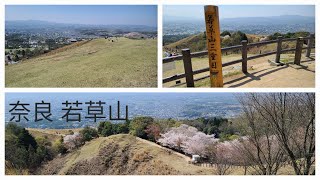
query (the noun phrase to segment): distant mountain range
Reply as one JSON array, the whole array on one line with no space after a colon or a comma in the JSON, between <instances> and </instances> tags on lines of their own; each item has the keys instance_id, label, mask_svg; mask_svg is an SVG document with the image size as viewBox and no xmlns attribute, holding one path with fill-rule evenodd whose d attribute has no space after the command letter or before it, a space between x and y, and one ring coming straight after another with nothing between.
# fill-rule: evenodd
<instances>
[{"instance_id":1,"label":"distant mountain range","mask_svg":"<svg viewBox=\"0 0 320 180\"><path fill-rule=\"evenodd\" d=\"M258 25L274 25L293 24L308 24L315 23L315 17L306 16L292 15L284 15L282 16L260 17L247 17L233 18L229 18L221 19L220 23L223 24L231 24L238 25L236 24Z\"/></svg>"},{"instance_id":2,"label":"distant mountain range","mask_svg":"<svg viewBox=\"0 0 320 180\"><path fill-rule=\"evenodd\" d=\"M6 30L11 30L18 29L16 30L23 29L41 29L46 28L44 29L51 28L65 28L63 29L72 28L84 28L88 29L93 28L91 29L100 28L114 30L136 31L142 32L143 31L157 31L157 27L148 26L144 25L111 25L113 24L107 25L97 25L77 24L73 24L59 23L46 21L34 20L15 20L13 21L5 21L5 26Z\"/></svg>"},{"instance_id":3,"label":"distant mountain range","mask_svg":"<svg viewBox=\"0 0 320 180\"><path fill-rule=\"evenodd\" d=\"M281 16L261 17L250 17L228 18L220 18L220 26L221 30L237 31L238 30L242 31L246 33L257 34L271 34L276 32L285 33L289 32L306 31L313 33L315 32L315 17L295 15L285 15ZM205 31L205 24L204 19L185 18L179 17L173 17L165 16L164 19L164 35L192 34L197 34L197 33Z\"/></svg>"},{"instance_id":4,"label":"distant mountain range","mask_svg":"<svg viewBox=\"0 0 320 180\"><path fill-rule=\"evenodd\" d=\"M310 16L290 15L282 15L280 16L258 17L248 17L228 18L220 18L220 23L234 23L261 24L265 23L278 24L288 24L295 23L293 24L302 23L314 23L315 21L315 17ZM185 22L189 22L194 21L192 22L200 21L204 21L204 18L190 18L174 16L164 16L164 23L169 22L178 22L176 21Z\"/></svg>"}]
</instances>

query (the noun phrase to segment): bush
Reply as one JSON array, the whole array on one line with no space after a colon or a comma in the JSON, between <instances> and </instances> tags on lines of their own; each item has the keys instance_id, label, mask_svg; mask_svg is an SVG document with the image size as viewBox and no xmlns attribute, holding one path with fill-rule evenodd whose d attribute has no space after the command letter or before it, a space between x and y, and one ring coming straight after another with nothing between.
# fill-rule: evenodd
<instances>
[{"instance_id":1,"label":"bush","mask_svg":"<svg viewBox=\"0 0 320 180\"><path fill-rule=\"evenodd\" d=\"M106 122L100 122L99 126L98 127L98 133L102 135L103 136L109 136L113 134L112 125L112 123L108 121L104 121Z\"/></svg>"},{"instance_id":2,"label":"bush","mask_svg":"<svg viewBox=\"0 0 320 180\"><path fill-rule=\"evenodd\" d=\"M146 131L148 126L152 124L154 121L154 119L150 117L136 117L131 121L129 126L130 132L130 134L144 139L148 139L148 135Z\"/></svg>"},{"instance_id":3,"label":"bush","mask_svg":"<svg viewBox=\"0 0 320 180\"><path fill-rule=\"evenodd\" d=\"M80 131L81 137L82 135L82 140L85 141L89 141L93 139L98 137L98 131L96 129L86 126L88 127L86 127Z\"/></svg>"},{"instance_id":4,"label":"bush","mask_svg":"<svg viewBox=\"0 0 320 180\"><path fill-rule=\"evenodd\" d=\"M223 31L220 35L220 36L224 36L228 35L231 36L231 33L228 31Z\"/></svg>"},{"instance_id":5,"label":"bush","mask_svg":"<svg viewBox=\"0 0 320 180\"><path fill-rule=\"evenodd\" d=\"M63 143L63 138L61 135L60 139L57 140L53 143L52 148L56 155L57 154L63 154L67 152L67 150Z\"/></svg>"},{"instance_id":6,"label":"bush","mask_svg":"<svg viewBox=\"0 0 320 180\"><path fill-rule=\"evenodd\" d=\"M129 123L128 121L124 123L113 124L109 121L104 121L106 122L100 122L99 126L98 127L98 134L100 134L102 136L108 136L116 134L123 134L121 133L127 134L129 131Z\"/></svg>"}]
</instances>

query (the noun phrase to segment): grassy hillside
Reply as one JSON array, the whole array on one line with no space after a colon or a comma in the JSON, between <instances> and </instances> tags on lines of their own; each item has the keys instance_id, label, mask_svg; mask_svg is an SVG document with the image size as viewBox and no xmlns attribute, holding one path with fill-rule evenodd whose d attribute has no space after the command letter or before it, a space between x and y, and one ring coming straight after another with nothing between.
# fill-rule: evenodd
<instances>
[{"instance_id":1,"label":"grassy hillside","mask_svg":"<svg viewBox=\"0 0 320 180\"><path fill-rule=\"evenodd\" d=\"M164 51L174 52L181 53L181 49L188 48L192 51L190 52L195 52L202 51L207 49L206 38L203 32L198 34L190 36L173 43L164 46ZM275 50L274 48L277 46L270 44L272 45L268 45L261 47L248 49L255 52L259 52L260 50L264 51L268 51ZM266 36L261 35L257 35L247 34L246 35L248 39L249 43L259 42L259 38L260 39ZM228 47L227 43L224 40L221 45L223 46L221 47ZM285 47L287 43L283 43ZM240 45L240 43L236 44L233 45ZM231 37L231 39L233 38L235 37Z\"/></svg>"},{"instance_id":2,"label":"grassy hillside","mask_svg":"<svg viewBox=\"0 0 320 180\"><path fill-rule=\"evenodd\" d=\"M137 174L135 175L147 174L154 175L159 174L163 175L172 174L213 174L213 168L196 166L188 163L189 158L183 155L162 147L156 144L130 135L121 134L107 137L101 137L91 141L78 150L61 157L56 158L43 166L37 173L41 174L104 174L115 175L119 174L123 175L130 174Z\"/></svg>"},{"instance_id":3,"label":"grassy hillside","mask_svg":"<svg viewBox=\"0 0 320 180\"><path fill-rule=\"evenodd\" d=\"M61 136L64 136L70 134L70 132L78 132L82 129L43 129L31 128L27 128L27 129L32 136L35 137L47 137L50 142L54 142L55 140L60 139Z\"/></svg>"},{"instance_id":4,"label":"grassy hillside","mask_svg":"<svg viewBox=\"0 0 320 180\"><path fill-rule=\"evenodd\" d=\"M125 38L120 38L114 42L103 39L96 39L85 43L67 46L36 58L26 60L18 64L6 66L5 69L6 87L157 87L157 41L152 39L140 40L132 40Z\"/></svg>"},{"instance_id":5,"label":"grassy hillside","mask_svg":"<svg viewBox=\"0 0 320 180\"><path fill-rule=\"evenodd\" d=\"M164 50L168 49L169 51L176 50L180 53L180 50L186 48L190 48L191 52L195 52L205 50L207 44L206 39L204 35L204 33L198 33L200 34L190 36L173 43L169 44L165 46L164 45Z\"/></svg>"},{"instance_id":6,"label":"grassy hillside","mask_svg":"<svg viewBox=\"0 0 320 180\"><path fill-rule=\"evenodd\" d=\"M210 167L205 164L194 165L189 163L190 157L159 145L150 141L127 134L119 134L106 137L100 137L87 142L82 146L65 154L55 156L53 160L44 161L42 165L32 171L25 169L17 169L8 161L4 162L6 166L5 170L7 175L22 174L55 175L217 175L218 170L216 166ZM68 134L70 130L48 129L27 129L35 138L47 137L50 142L58 139L62 135ZM229 169L227 174L238 175L244 175L245 169L240 166L233 166ZM279 169L278 174L294 174L292 167L287 165ZM247 170L247 174L255 174L251 166ZM81 129L72 129L74 133Z\"/></svg>"}]
</instances>

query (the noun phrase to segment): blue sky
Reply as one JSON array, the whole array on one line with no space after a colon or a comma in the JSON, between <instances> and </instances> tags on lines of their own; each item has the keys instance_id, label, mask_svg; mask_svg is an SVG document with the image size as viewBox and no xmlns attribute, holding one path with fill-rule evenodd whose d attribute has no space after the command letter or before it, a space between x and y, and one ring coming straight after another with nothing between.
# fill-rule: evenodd
<instances>
[{"instance_id":1,"label":"blue sky","mask_svg":"<svg viewBox=\"0 0 320 180\"><path fill-rule=\"evenodd\" d=\"M5 15L6 21L13 20L38 20L56 22L61 23L84 24L97 24L106 25L110 24L117 25L140 25L157 26L157 6L149 5L81 5L16 5L7 5L5 11Z\"/></svg>"},{"instance_id":2,"label":"blue sky","mask_svg":"<svg viewBox=\"0 0 320 180\"><path fill-rule=\"evenodd\" d=\"M227 18L248 17L266 17L271 16L290 15L315 16L315 6L311 5L223 5L219 6L219 10L220 18ZM204 17L204 6L192 5L168 5L163 7L163 15L166 17L183 17L190 18L199 19Z\"/></svg>"}]
</instances>

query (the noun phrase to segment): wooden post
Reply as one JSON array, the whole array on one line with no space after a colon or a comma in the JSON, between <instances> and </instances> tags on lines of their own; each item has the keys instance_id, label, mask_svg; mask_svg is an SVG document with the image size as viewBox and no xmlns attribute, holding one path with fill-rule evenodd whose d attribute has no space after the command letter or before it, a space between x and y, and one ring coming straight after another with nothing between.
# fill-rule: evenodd
<instances>
[{"instance_id":1,"label":"wooden post","mask_svg":"<svg viewBox=\"0 0 320 180\"><path fill-rule=\"evenodd\" d=\"M276 58L275 62L278 63L280 63L280 60L282 48L282 41L283 37L282 36L278 36L277 45L277 51Z\"/></svg>"},{"instance_id":2,"label":"wooden post","mask_svg":"<svg viewBox=\"0 0 320 180\"><path fill-rule=\"evenodd\" d=\"M300 65L302 50L303 43L303 39L304 38L300 37L297 39L296 46L295 55L294 64L299 65Z\"/></svg>"},{"instance_id":3,"label":"wooden post","mask_svg":"<svg viewBox=\"0 0 320 180\"><path fill-rule=\"evenodd\" d=\"M307 46L306 57L310 57L311 51L314 41L315 35L314 34L310 34Z\"/></svg>"},{"instance_id":4,"label":"wooden post","mask_svg":"<svg viewBox=\"0 0 320 180\"><path fill-rule=\"evenodd\" d=\"M182 53L184 66L186 78L186 81L187 87L194 87L194 84L193 73L191 59L190 49L182 49Z\"/></svg>"},{"instance_id":5,"label":"wooden post","mask_svg":"<svg viewBox=\"0 0 320 180\"><path fill-rule=\"evenodd\" d=\"M242 43L242 71L243 73L247 73L247 45L248 41L246 40L244 40L240 43Z\"/></svg>"},{"instance_id":6,"label":"wooden post","mask_svg":"<svg viewBox=\"0 0 320 180\"><path fill-rule=\"evenodd\" d=\"M220 37L219 16L218 7L216 6L205 6L204 9L205 13L206 33L207 45L209 61L210 79L211 83L211 87L223 87L223 80L222 67L221 52Z\"/></svg>"}]
</instances>

